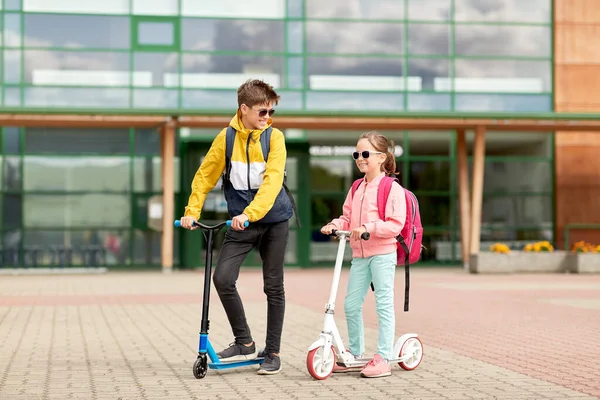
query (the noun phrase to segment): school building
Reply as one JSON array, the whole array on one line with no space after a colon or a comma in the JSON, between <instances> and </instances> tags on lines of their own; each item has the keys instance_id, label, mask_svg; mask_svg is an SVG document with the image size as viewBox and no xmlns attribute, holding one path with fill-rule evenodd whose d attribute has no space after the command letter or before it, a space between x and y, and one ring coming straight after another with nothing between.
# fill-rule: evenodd
<instances>
[{"instance_id":1,"label":"school building","mask_svg":"<svg viewBox=\"0 0 600 400\"><path fill-rule=\"evenodd\" d=\"M491 2L462 0L256 0L252 2L189 0L4 0L0 2L0 126L0 260L2 268L26 267L189 268L203 265L204 238L200 232L183 232L172 225L182 215L190 190L191 179L217 132L227 125L237 107L236 88L247 78L261 78L275 86L281 97L273 123L286 134L288 147L287 182L298 203L301 228L292 218L286 265L304 267L332 264L337 243L319 233L320 226L341 213L343 200L358 173L350 154L360 133L376 128L395 140L398 171L402 183L418 196L425 231L423 265L459 265L470 256L499 240L517 248L534 240L548 240L561 248L580 238L600 244L600 157L600 46L600 9L594 0L503 0ZM219 184L204 204L203 220L228 218ZM258 265L258 255L252 255L247 265Z\"/></svg>"}]
</instances>

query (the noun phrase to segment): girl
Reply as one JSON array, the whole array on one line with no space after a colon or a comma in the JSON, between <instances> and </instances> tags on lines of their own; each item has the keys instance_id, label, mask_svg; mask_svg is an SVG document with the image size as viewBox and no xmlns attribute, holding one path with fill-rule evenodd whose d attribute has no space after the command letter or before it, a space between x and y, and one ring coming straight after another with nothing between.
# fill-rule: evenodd
<instances>
[{"instance_id":1,"label":"girl","mask_svg":"<svg viewBox=\"0 0 600 400\"><path fill-rule=\"evenodd\" d=\"M381 221L377 206L377 194L379 182L386 175L397 175L395 157L388 149L394 147L394 143L376 131L372 131L360 135L353 157L359 170L365 175L364 180L353 195L349 192L343 206L343 215L322 227L321 232L325 234L331 234L332 230L351 230L350 243L353 255L344 306L349 338L349 351L356 358L361 358L365 350L362 311L363 301L372 281L374 286L379 328L377 353L373 358L361 371L362 377L381 377L391 375L391 366L388 360L398 355L392 354L395 334L394 281L397 256L396 237L400 234L406 218L405 194L400 185L392 185L385 210L386 220ZM347 368L334 365L334 372L345 372L358 369ZM370 232L370 240L363 241L359 238L363 232Z\"/></svg>"}]
</instances>

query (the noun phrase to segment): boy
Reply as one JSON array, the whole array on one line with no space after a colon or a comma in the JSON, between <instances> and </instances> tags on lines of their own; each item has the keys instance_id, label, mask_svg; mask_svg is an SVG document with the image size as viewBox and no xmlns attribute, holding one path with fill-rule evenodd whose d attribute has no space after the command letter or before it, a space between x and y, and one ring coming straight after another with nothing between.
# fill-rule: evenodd
<instances>
[{"instance_id":1,"label":"boy","mask_svg":"<svg viewBox=\"0 0 600 400\"><path fill-rule=\"evenodd\" d=\"M283 267L285 251L289 232L288 221L293 215L292 203L283 187L284 171L287 156L283 132L272 128L268 157L262 153L260 138L272 124L273 106L277 104L280 98L271 85L259 80L248 80L238 88L238 111L229 123L235 130L229 170L229 179L224 179L224 187L232 229L227 230L217 261L213 277L214 284L229 320L236 341L217 355L224 362L255 358L258 354L247 323L242 302L236 288L236 284L241 264L251 250L256 247L263 262L263 290L267 297L267 330L264 360L259 369L258 374L276 374L282 369L279 354L285 307ZM215 138L192 182L192 192L180 226L194 230L193 222L200 218L200 213L208 193L214 188L226 167L226 127ZM248 227L244 226L246 220L250 223Z\"/></svg>"}]
</instances>

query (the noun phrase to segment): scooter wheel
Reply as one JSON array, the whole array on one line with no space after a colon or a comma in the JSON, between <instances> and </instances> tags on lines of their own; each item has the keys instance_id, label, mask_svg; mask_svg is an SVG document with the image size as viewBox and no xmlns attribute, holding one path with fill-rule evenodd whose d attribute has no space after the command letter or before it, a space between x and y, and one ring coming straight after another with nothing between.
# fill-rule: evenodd
<instances>
[{"instance_id":1,"label":"scooter wheel","mask_svg":"<svg viewBox=\"0 0 600 400\"><path fill-rule=\"evenodd\" d=\"M401 368L408 371L416 369L422 361L424 355L422 342L416 337L412 337L405 341L402 346L399 353L400 358L408 354L412 354L412 357L402 362L398 363Z\"/></svg>"},{"instance_id":2,"label":"scooter wheel","mask_svg":"<svg viewBox=\"0 0 600 400\"><path fill-rule=\"evenodd\" d=\"M207 358L206 354L202 354L204 355L199 355L195 362L194 361L193 369L193 373L195 378L199 379L204 378L207 372L208 367L207 364Z\"/></svg>"},{"instance_id":3,"label":"scooter wheel","mask_svg":"<svg viewBox=\"0 0 600 400\"><path fill-rule=\"evenodd\" d=\"M310 351L307 355L306 363L309 374L314 378L318 380L324 380L331 375L333 368L335 364L336 356L333 346L331 346L329 354L326 360L323 358L324 346L321 346Z\"/></svg>"}]
</instances>

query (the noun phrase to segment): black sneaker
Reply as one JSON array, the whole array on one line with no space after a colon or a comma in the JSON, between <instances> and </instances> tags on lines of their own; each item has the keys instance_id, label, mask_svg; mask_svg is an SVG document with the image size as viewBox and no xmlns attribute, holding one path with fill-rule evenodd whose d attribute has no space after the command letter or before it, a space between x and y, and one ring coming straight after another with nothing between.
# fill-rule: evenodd
<instances>
[{"instance_id":1,"label":"black sneaker","mask_svg":"<svg viewBox=\"0 0 600 400\"><path fill-rule=\"evenodd\" d=\"M254 343L250 346L246 346L242 344L234 343L229 344L231 346L216 354L221 362L242 361L256 358L257 354Z\"/></svg>"},{"instance_id":2,"label":"black sneaker","mask_svg":"<svg viewBox=\"0 0 600 400\"><path fill-rule=\"evenodd\" d=\"M261 365L258 371L258 374L263 375L267 375L276 374L281 371L281 361L279 356L276 356L272 353L268 353L264 355L264 361Z\"/></svg>"}]
</instances>

